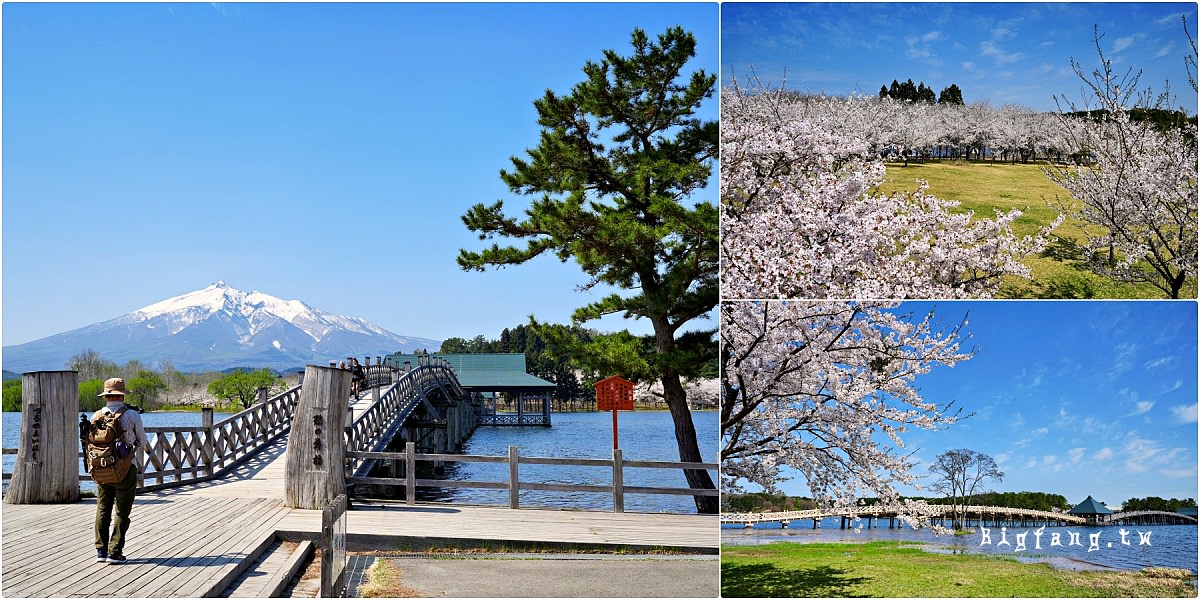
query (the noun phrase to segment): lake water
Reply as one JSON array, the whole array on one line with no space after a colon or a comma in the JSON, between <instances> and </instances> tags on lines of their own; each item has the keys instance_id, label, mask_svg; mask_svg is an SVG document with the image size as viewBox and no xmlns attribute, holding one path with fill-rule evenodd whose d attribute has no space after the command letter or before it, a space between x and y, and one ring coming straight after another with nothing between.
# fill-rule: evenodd
<instances>
[{"instance_id":1,"label":"lake water","mask_svg":"<svg viewBox=\"0 0 1200 600\"><path fill-rule=\"evenodd\" d=\"M857 533L853 529L839 530L839 518L823 519L820 529L813 530L811 520L793 523L787 530L776 524L764 524L748 529L738 526L723 526L721 532L722 545L764 544L778 542L808 543L821 542L865 542L883 540L924 542L954 553L979 553L1005 555L1028 561L1042 561L1066 568L1092 568L1103 567L1126 570L1138 570L1151 566L1182 568L1197 572L1197 527L1193 525L1134 525L1099 527L1068 526L1043 528L1040 543L1035 537L1037 528L1009 527L1002 532L1000 527L989 527L986 539L982 528L974 527L975 533L967 535L934 535L930 530L895 529L881 528L863 529ZM1018 534L1024 534L1025 550L1018 551ZM1052 545L1052 535L1059 534L1061 545ZM1074 542L1071 533L1078 534L1078 543ZM1090 536L1098 534L1094 545ZM1121 530L1126 533L1123 544Z\"/></svg>"},{"instance_id":2,"label":"lake water","mask_svg":"<svg viewBox=\"0 0 1200 600\"><path fill-rule=\"evenodd\" d=\"M510 445L518 446L521 456L612 459L612 414L598 412L552 413L552 427L479 427L465 445L463 454L506 456ZM619 442L624 460L679 461L672 417L665 411L619 412L618 421ZM545 483L611 485L611 469L544 465L521 465L521 481ZM584 508L608 510L612 507L611 493L522 491L521 505ZM626 494L625 510L631 512L695 512L694 502L690 496ZM685 488L687 484L680 469L625 468L625 485ZM479 481L507 481L508 473L506 464L454 463L448 465L443 478ZM718 454L718 416L716 411L693 411L692 415L704 462L715 462ZM424 500L446 500L466 503L508 505L507 490L452 489L420 496ZM142 415L146 427L200 426L200 413L165 413L149 412ZM3 448L14 448L18 445L21 412L4 412L3 418ZM3 472L12 473L16 455L4 455ZM216 423L230 415L217 413L213 417ZM87 491L95 486L86 481L80 484ZM709 471L715 482L717 473Z\"/></svg>"},{"instance_id":3,"label":"lake water","mask_svg":"<svg viewBox=\"0 0 1200 600\"><path fill-rule=\"evenodd\" d=\"M479 427L466 443L463 453L473 455L506 456L510 445L518 446L521 456L612 459L612 414L603 412L552 413L552 427ZM624 460L680 461L671 415L665 411L620 412L618 418L619 445ZM553 484L612 485L612 468L547 465L520 465L520 481ZM610 493L526 491L521 492L520 502L524 505L612 510L612 497ZM629 512L650 512L695 513L693 497L655 494L625 494L624 509ZM689 487L680 469L625 468L624 485L685 488ZM704 462L718 462L717 411L692 411L692 417ZM457 463L446 468L445 479L481 481L508 481L507 464ZM508 505L508 490L463 489L451 490L448 499L466 503ZM709 471L715 482L717 478L715 471Z\"/></svg>"}]
</instances>

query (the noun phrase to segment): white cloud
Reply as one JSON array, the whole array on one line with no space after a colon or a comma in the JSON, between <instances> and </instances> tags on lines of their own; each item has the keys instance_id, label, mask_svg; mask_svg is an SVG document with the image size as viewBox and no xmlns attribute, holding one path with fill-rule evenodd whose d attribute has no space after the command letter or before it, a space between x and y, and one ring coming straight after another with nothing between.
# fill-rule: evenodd
<instances>
[{"instance_id":1,"label":"white cloud","mask_svg":"<svg viewBox=\"0 0 1200 600\"><path fill-rule=\"evenodd\" d=\"M1167 56L1174 50L1174 42L1169 42L1166 46L1162 47L1154 56L1154 58L1159 58Z\"/></svg>"},{"instance_id":2,"label":"white cloud","mask_svg":"<svg viewBox=\"0 0 1200 600\"><path fill-rule=\"evenodd\" d=\"M1197 475L1197 467L1194 464L1190 467L1177 469L1163 469L1159 472L1167 477L1180 479L1185 478L1195 478Z\"/></svg>"},{"instance_id":3,"label":"white cloud","mask_svg":"<svg viewBox=\"0 0 1200 600\"><path fill-rule=\"evenodd\" d=\"M1172 407L1171 410L1177 420L1182 423L1196 423L1197 419L1198 407L1196 402L1191 404Z\"/></svg>"},{"instance_id":4,"label":"white cloud","mask_svg":"<svg viewBox=\"0 0 1200 600\"><path fill-rule=\"evenodd\" d=\"M1150 467L1150 461L1157 454L1161 452L1161 449L1156 441L1135 437L1125 444L1123 451L1127 457L1125 463L1126 470L1132 473L1141 473L1147 471Z\"/></svg>"},{"instance_id":5,"label":"white cloud","mask_svg":"<svg viewBox=\"0 0 1200 600\"><path fill-rule=\"evenodd\" d=\"M1153 401L1140 401L1136 403L1136 410L1131 414L1136 415L1143 414L1147 412L1154 406L1155 402Z\"/></svg>"},{"instance_id":6,"label":"white cloud","mask_svg":"<svg viewBox=\"0 0 1200 600\"><path fill-rule=\"evenodd\" d=\"M1012 39L1016 35L1016 31L1010 28L1002 26L991 29L991 32L993 39L1000 40Z\"/></svg>"},{"instance_id":7,"label":"white cloud","mask_svg":"<svg viewBox=\"0 0 1200 600\"><path fill-rule=\"evenodd\" d=\"M1170 364L1174 361L1174 357L1168 356L1147 361L1145 364L1145 369L1153 369L1162 366Z\"/></svg>"},{"instance_id":8,"label":"white cloud","mask_svg":"<svg viewBox=\"0 0 1200 600\"><path fill-rule=\"evenodd\" d=\"M980 50L983 55L991 57L999 64L1007 64L1015 62L1024 58L1023 54L1019 52L1006 52L992 41L985 41L980 43Z\"/></svg>"},{"instance_id":9,"label":"white cloud","mask_svg":"<svg viewBox=\"0 0 1200 600\"><path fill-rule=\"evenodd\" d=\"M1080 463L1082 460L1086 451L1085 448L1080 447L1068 450L1069 462L1070 465L1074 465Z\"/></svg>"},{"instance_id":10,"label":"white cloud","mask_svg":"<svg viewBox=\"0 0 1200 600\"><path fill-rule=\"evenodd\" d=\"M1130 439L1121 450L1126 458L1125 463L1126 470L1131 473L1143 473L1154 467L1180 467L1180 456L1185 453L1185 449L1181 447L1164 450L1159 441L1140 437L1136 432L1129 432Z\"/></svg>"},{"instance_id":11,"label":"white cloud","mask_svg":"<svg viewBox=\"0 0 1200 600\"><path fill-rule=\"evenodd\" d=\"M1093 456L1093 461L1101 461L1112 457L1114 453L1112 449L1108 447L1104 447Z\"/></svg>"},{"instance_id":12,"label":"white cloud","mask_svg":"<svg viewBox=\"0 0 1200 600\"><path fill-rule=\"evenodd\" d=\"M1113 48L1113 52L1120 52L1128 48L1133 44L1135 40L1134 36L1126 36L1128 37L1119 38L1115 40Z\"/></svg>"}]
</instances>

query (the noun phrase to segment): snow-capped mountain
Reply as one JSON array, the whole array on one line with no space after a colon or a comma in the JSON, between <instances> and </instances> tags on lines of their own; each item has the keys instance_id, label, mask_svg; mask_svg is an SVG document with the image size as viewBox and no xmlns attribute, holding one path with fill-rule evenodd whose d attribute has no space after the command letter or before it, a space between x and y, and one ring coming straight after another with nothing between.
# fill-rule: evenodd
<instances>
[{"instance_id":1,"label":"snow-capped mountain","mask_svg":"<svg viewBox=\"0 0 1200 600\"><path fill-rule=\"evenodd\" d=\"M203 289L158 302L118 318L27 343L3 348L3 370L22 372L65 369L70 358L91 348L103 358L122 365L133 358L151 366L168 357L179 371L194 372L244 367L249 368L299 369L308 364L325 364L351 357L375 356L424 349L436 351L441 342L430 339L397 335L360 318L335 315L311 307L298 300L284 300L259 292L242 293L221 281Z\"/></svg>"}]
</instances>

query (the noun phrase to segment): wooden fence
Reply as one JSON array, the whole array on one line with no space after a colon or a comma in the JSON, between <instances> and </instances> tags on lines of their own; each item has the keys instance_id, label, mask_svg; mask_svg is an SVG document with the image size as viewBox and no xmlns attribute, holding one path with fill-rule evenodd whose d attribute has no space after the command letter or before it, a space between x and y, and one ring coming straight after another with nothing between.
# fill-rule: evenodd
<instances>
[{"instance_id":1,"label":"wooden fence","mask_svg":"<svg viewBox=\"0 0 1200 600\"><path fill-rule=\"evenodd\" d=\"M713 489L677 488L624 485L624 468L715 470L719 467L714 463L690 463L659 461L624 461L620 449L613 449L613 459L592 459L536 457L520 456L517 446L509 446L508 456L493 456L446 454L421 454L415 452L415 443L407 442L405 452L369 452L357 451L347 452L347 458L403 461L405 468L405 478L359 477L347 477L348 485L363 484L404 486L406 503L415 504L416 487L503 489L508 490L509 508L516 509L520 507L519 492L525 490L612 493L614 512L624 512L624 495L634 493L697 496L718 496L720 491ZM568 484L551 484L520 481L518 466L522 464L605 467L612 470L612 485ZM507 481L477 481L422 479L416 479L416 461L479 463L507 463L509 475Z\"/></svg>"}]
</instances>

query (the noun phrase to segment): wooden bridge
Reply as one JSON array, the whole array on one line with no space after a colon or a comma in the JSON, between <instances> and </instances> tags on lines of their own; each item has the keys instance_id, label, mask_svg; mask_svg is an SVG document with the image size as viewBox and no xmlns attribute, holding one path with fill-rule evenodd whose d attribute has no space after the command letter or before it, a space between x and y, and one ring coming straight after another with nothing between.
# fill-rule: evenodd
<instances>
[{"instance_id":1,"label":"wooden bridge","mask_svg":"<svg viewBox=\"0 0 1200 600\"><path fill-rule=\"evenodd\" d=\"M1149 525L1182 524L1198 524L1197 519L1188 515L1173 512L1146 510L1141 511L1124 511L1104 516L1102 523L1107 524L1126 524Z\"/></svg>"},{"instance_id":2,"label":"wooden bridge","mask_svg":"<svg viewBox=\"0 0 1200 600\"><path fill-rule=\"evenodd\" d=\"M1026 526L1049 525L1053 526L1097 524L1102 525L1123 523L1136 524L1165 524L1196 523L1196 519L1182 514L1158 511L1145 511L1123 512L1105 516L1098 521L1061 512L1002 507L970 505L959 509L966 523L974 522L982 526ZM849 507L842 509L817 509L798 511L732 514L721 514L721 525L741 525L748 528L765 523L777 523L786 528L796 521L812 520L812 529L819 529L821 521L827 518L840 518L840 528L845 529L857 518L869 528L878 526L883 519L889 520L889 528L895 528L897 515L894 509L875 506L871 507ZM930 521L946 524L953 518L953 507L946 505L930 505L938 513Z\"/></svg>"},{"instance_id":3,"label":"wooden bridge","mask_svg":"<svg viewBox=\"0 0 1200 600\"><path fill-rule=\"evenodd\" d=\"M27 395L22 420L22 443L3 507L1 596L10 597L115 596L124 597L159 597L315 595L315 590L290 590L286 586L329 529L322 520L324 499L312 508L298 506L292 488L319 489L331 478L351 492L376 459L370 452L401 438L412 460L453 460L456 455L444 453L469 428L471 399L457 395L452 370L432 362L392 376L391 382L375 377L365 398L342 410L349 391L349 374L310 365L303 383L214 424L210 412L201 427L147 428L149 440L126 548L130 561L122 565L96 564L92 538L94 501L79 499L78 481L90 479L79 474L74 385L34 385L43 389L71 389L62 402L70 407L65 419L45 399ZM715 516L523 509L416 503L409 497L408 503L369 502L345 513L343 539L351 550L495 547L555 549L671 549L715 555L720 543ZM51 499L31 499L30 494L44 494L54 453L70 453L72 485ZM70 440L71 449L40 446L40 440ZM335 448L326 430L341 431L344 443ZM717 465L673 464L671 468L713 468ZM516 476L515 481L494 483L518 490L523 485ZM618 465L611 492L620 489ZM324 455L325 469L310 468ZM441 453L415 453L416 446ZM25 374L34 378L62 373Z\"/></svg>"}]
</instances>

